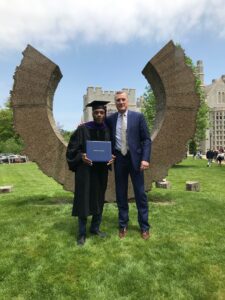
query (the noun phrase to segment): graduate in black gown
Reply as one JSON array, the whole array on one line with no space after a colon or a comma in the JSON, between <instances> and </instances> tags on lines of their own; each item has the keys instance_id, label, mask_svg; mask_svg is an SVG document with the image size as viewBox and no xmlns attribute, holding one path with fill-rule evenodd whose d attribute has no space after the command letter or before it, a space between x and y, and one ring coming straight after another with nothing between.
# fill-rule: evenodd
<instances>
[{"instance_id":1,"label":"graduate in black gown","mask_svg":"<svg viewBox=\"0 0 225 300\"><path fill-rule=\"evenodd\" d=\"M86 238L86 225L88 216L92 215L91 227L90 228L90 233L101 237L105 237L105 233L101 232L99 228L101 223L105 194L107 186L109 165L113 162L114 158L108 162L92 162L86 155L86 140L99 141L110 141L110 133L108 128L104 122L106 114L106 105L109 101L96 101L96 100L86 105L92 107L93 121L85 123L79 126L71 136L67 149L66 155L69 169L75 172L75 187L74 200L72 212L72 216L78 216L78 225L79 229L77 241L79 245L84 245Z\"/></svg>"}]
</instances>

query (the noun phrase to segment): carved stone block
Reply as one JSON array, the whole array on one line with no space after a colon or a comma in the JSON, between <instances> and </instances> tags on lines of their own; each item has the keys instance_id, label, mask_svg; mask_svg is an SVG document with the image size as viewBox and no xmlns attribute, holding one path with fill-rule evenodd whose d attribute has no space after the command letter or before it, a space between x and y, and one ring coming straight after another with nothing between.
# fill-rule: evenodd
<instances>
[{"instance_id":1,"label":"carved stone block","mask_svg":"<svg viewBox=\"0 0 225 300\"><path fill-rule=\"evenodd\" d=\"M155 182L155 184L156 188L160 188L169 189L171 188L171 183L168 181L159 181Z\"/></svg>"},{"instance_id":2,"label":"carved stone block","mask_svg":"<svg viewBox=\"0 0 225 300\"><path fill-rule=\"evenodd\" d=\"M199 182L195 181L187 181L186 184L186 191L198 191L196 192L200 191L200 186Z\"/></svg>"},{"instance_id":3,"label":"carved stone block","mask_svg":"<svg viewBox=\"0 0 225 300\"><path fill-rule=\"evenodd\" d=\"M13 186L0 186L0 193L8 193L12 191Z\"/></svg>"}]
</instances>

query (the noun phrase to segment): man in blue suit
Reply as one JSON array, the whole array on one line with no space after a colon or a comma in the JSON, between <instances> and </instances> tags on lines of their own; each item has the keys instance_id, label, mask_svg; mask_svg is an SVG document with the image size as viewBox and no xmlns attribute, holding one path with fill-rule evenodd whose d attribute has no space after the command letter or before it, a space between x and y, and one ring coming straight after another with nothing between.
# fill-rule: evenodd
<instances>
[{"instance_id":1,"label":"man in blue suit","mask_svg":"<svg viewBox=\"0 0 225 300\"><path fill-rule=\"evenodd\" d=\"M149 131L145 120L143 114L128 110L128 97L126 92L122 91L118 91L115 95L115 102L118 112L109 116L106 121L111 130L113 153L116 157L115 162L115 172L116 194L117 202L119 213L119 237L122 238L126 237L129 218L128 193L128 176L130 175L134 191L137 209L138 211L138 220L141 231L141 237L145 240L149 238L149 230L150 226L148 222L148 202L144 187L144 170L149 168L150 155L151 151L151 141Z\"/></svg>"}]
</instances>

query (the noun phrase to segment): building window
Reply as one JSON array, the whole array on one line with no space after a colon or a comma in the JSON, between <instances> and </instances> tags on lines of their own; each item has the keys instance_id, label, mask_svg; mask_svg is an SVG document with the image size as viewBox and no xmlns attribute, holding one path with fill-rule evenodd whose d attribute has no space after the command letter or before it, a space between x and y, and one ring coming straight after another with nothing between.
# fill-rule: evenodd
<instances>
[{"instance_id":1,"label":"building window","mask_svg":"<svg viewBox=\"0 0 225 300\"><path fill-rule=\"evenodd\" d=\"M218 104L222 103L222 97L221 92L218 92L217 97L217 102Z\"/></svg>"},{"instance_id":2,"label":"building window","mask_svg":"<svg viewBox=\"0 0 225 300\"><path fill-rule=\"evenodd\" d=\"M225 92L222 92L222 103L225 103Z\"/></svg>"}]
</instances>

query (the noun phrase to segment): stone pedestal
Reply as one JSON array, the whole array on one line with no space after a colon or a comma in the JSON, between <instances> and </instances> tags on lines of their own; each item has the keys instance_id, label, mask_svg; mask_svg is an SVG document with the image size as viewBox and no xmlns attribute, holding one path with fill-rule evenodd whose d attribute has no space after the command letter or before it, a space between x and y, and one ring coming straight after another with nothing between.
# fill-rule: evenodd
<instances>
[{"instance_id":1,"label":"stone pedestal","mask_svg":"<svg viewBox=\"0 0 225 300\"><path fill-rule=\"evenodd\" d=\"M165 180L166 181L162 180L164 181L159 181L155 182L156 189L157 188L162 188L167 189L171 188L171 183L170 182Z\"/></svg>"},{"instance_id":2,"label":"stone pedestal","mask_svg":"<svg viewBox=\"0 0 225 300\"><path fill-rule=\"evenodd\" d=\"M199 182L195 181L187 181L186 184L186 191L200 191L200 186Z\"/></svg>"},{"instance_id":3,"label":"stone pedestal","mask_svg":"<svg viewBox=\"0 0 225 300\"><path fill-rule=\"evenodd\" d=\"M0 186L0 193L8 193L12 191L12 186Z\"/></svg>"}]
</instances>

